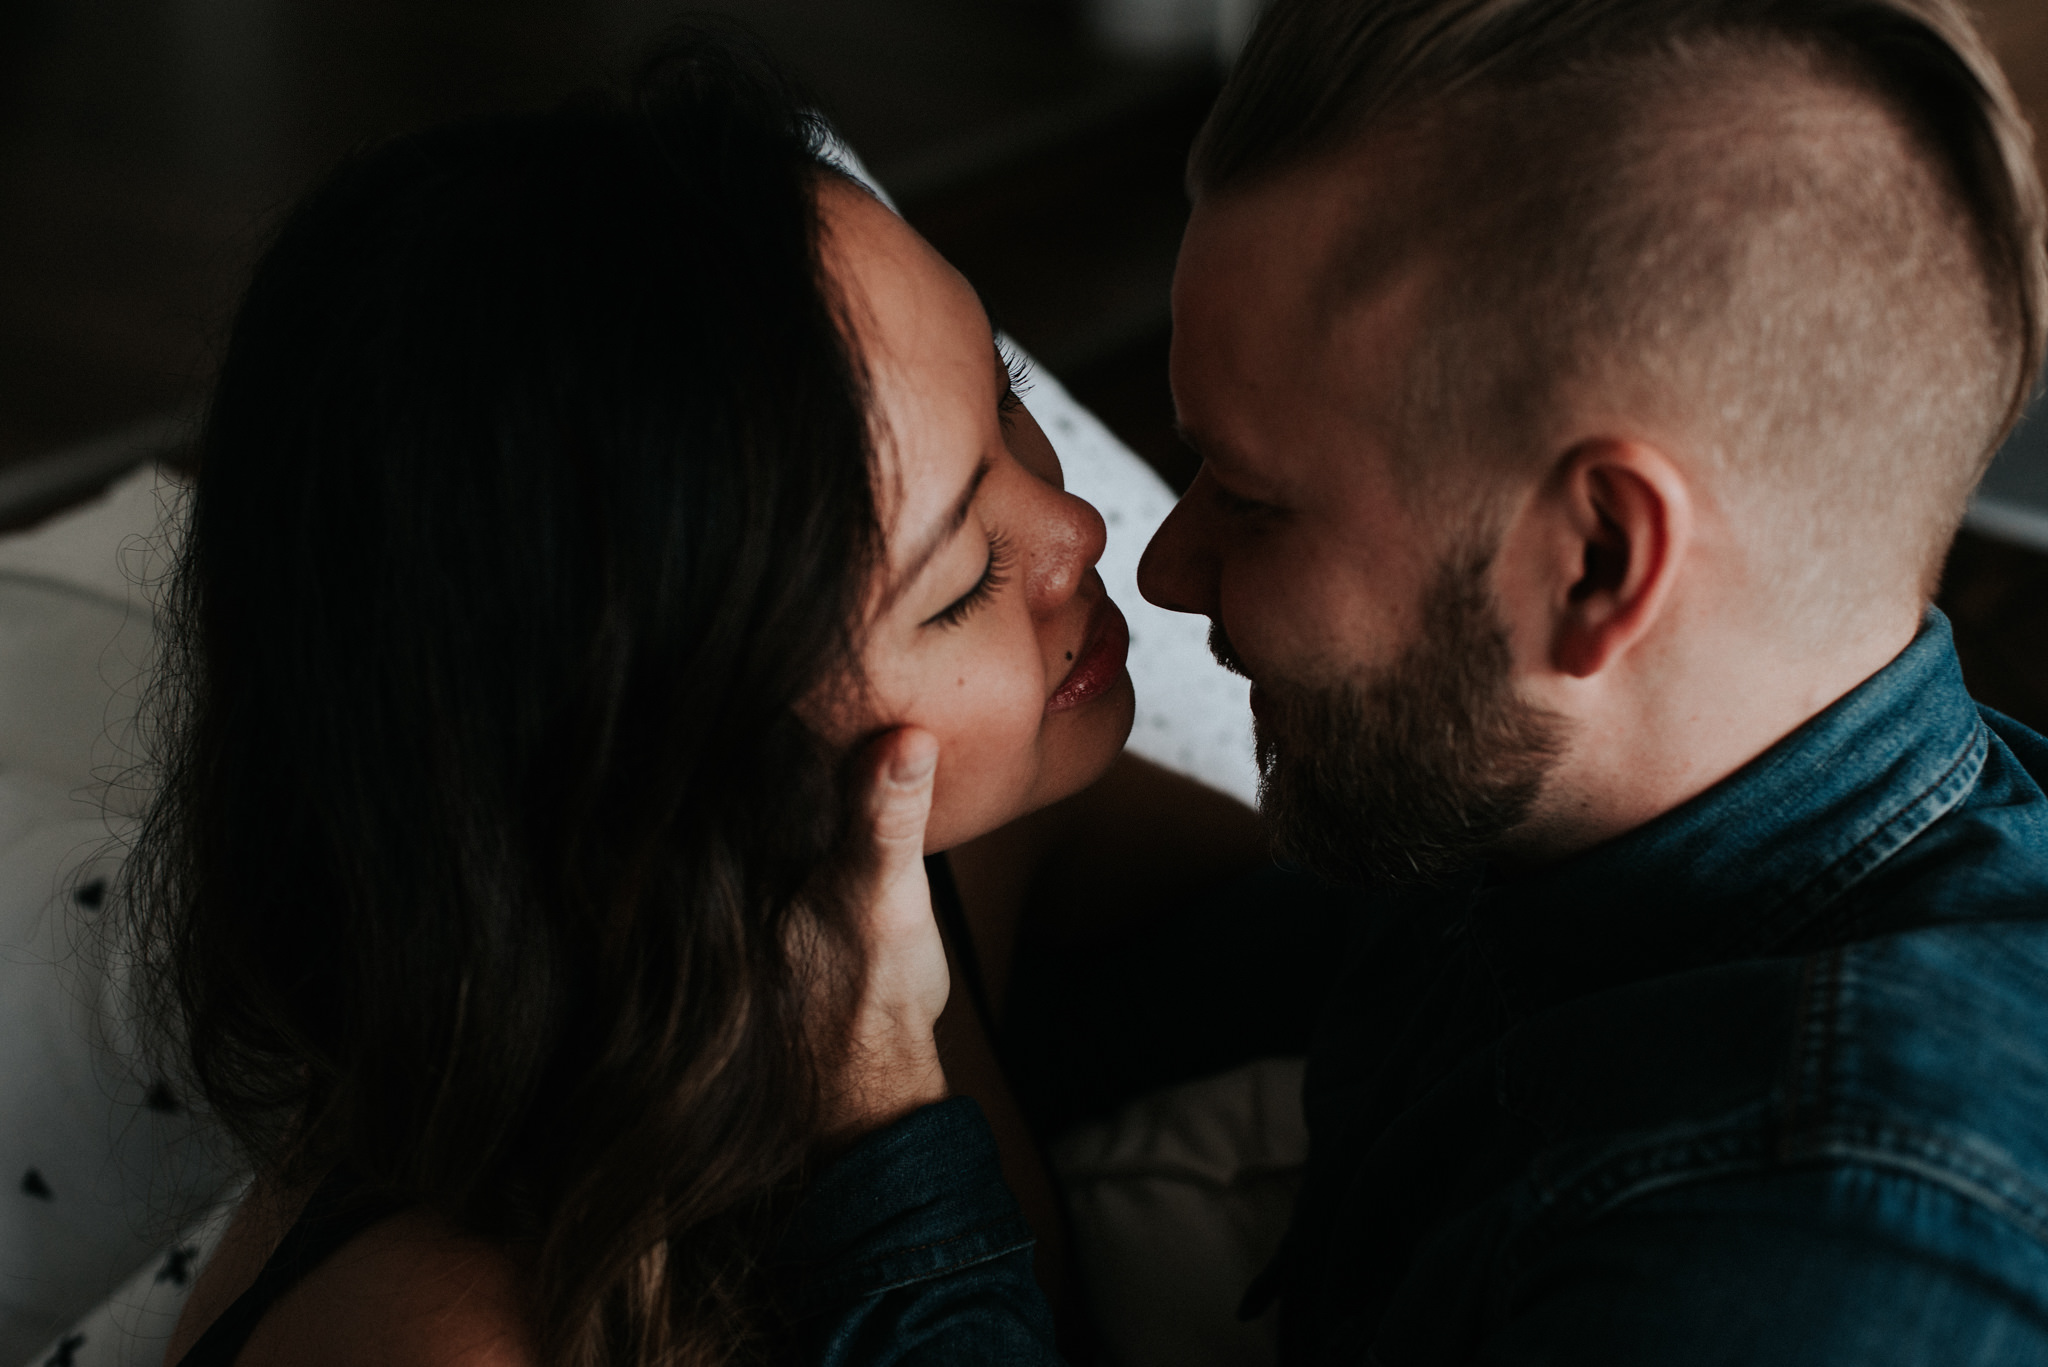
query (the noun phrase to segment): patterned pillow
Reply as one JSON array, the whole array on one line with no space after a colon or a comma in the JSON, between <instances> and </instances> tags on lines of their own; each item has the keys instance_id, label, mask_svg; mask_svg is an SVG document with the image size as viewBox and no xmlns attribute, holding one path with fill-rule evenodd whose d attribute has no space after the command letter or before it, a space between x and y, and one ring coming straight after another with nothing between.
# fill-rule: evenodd
<instances>
[{"instance_id":1,"label":"patterned pillow","mask_svg":"<svg viewBox=\"0 0 2048 1367\"><path fill-rule=\"evenodd\" d=\"M229 1175L176 1092L143 1065L126 1010L121 965L105 945L100 923L136 796L120 779L135 761L131 734L137 686L154 639L150 615L120 562L125 545L132 560L159 521L159 487L153 465L128 477L101 499L32 531L0 540L0 1203L0 1363L63 1360L62 1354L29 1355L153 1258L178 1228L221 1198Z\"/></svg>"}]
</instances>

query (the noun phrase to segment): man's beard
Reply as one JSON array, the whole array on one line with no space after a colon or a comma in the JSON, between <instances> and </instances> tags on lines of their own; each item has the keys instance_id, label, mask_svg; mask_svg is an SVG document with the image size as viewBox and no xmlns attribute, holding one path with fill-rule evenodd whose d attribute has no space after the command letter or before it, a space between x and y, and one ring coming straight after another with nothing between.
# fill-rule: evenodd
<instances>
[{"instance_id":1,"label":"man's beard","mask_svg":"<svg viewBox=\"0 0 2048 1367\"><path fill-rule=\"evenodd\" d=\"M1317 687L1261 679L1262 716L1256 727L1261 807L1278 857L1338 883L1437 884L1481 859L1528 818L1562 746L1561 719L1515 694L1509 642L1485 581L1490 555L1447 559L1423 602L1424 633L1393 664L1364 679ZM1236 664L1219 632L1212 644L1228 666Z\"/></svg>"}]
</instances>

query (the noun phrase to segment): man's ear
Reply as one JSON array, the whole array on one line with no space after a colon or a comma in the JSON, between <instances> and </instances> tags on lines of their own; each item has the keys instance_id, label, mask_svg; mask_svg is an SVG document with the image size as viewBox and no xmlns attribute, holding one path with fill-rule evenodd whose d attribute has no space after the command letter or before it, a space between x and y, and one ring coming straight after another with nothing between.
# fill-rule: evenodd
<instances>
[{"instance_id":1,"label":"man's ear","mask_svg":"<svg viewBox=\"0 0 2048 1367\"><path fill-rule=\"evenodd\" d=\"M1534 541L1548 617L1548 650L1552 669L1585 679L1600 672L1646 634L1665 606L1694 536L1694 509L1691 488L1676 464L1658 448L1637 442L1603 439L1578 444L1562 457L1526 513L1541 524Z\"/></svg>"}]
</instances>

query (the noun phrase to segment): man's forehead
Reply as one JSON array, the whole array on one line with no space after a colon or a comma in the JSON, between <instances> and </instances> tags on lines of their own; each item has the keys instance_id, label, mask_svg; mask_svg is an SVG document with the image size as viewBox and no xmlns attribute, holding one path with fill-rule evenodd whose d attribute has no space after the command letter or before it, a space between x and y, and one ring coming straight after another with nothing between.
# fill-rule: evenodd
<instances>
[{"instance_id":1,"label":"man's forehead","mask_svg":"<svg viewBox=\"0 0 2048 1367\"><path fill-rule=\"evenodd\" d=\"M1333 163L1196 205L1175 291L1174 385L1181 421L1195 445L1225 479L1292 484L1310 480L1330 452L1389 448L1397 431L1407 365L1425 318L1431 277L1429 254L1407 246L1408 233L1381 234L1370 221L1377 211L1360 196L1373 188L1352 165Z\"/></svg>"},{"instance_id":2,"label":"man's forehead","mask_svg":"<svg viewBox=\"0 0 2048 1367\"><path fill-rule=\"evenodd\" d=\"M1361 182L1346 165L1292 174L1267 186L1198 200L1185 237L1175 280L1175 322L1230 324L1236 334L1292 334L1302 342L1321 342L1329 332L1370 324L1388 298L1406 293L1414 280L1434 272L1444 253L1430 250L1430 224L1437 211L1422 197L1406 198Z\"/></svg>"},{"instance_id":3,"label":"man's forehead","mask_svg":"<svg viewBox=\"0 0 2048 1367\"><path fill-rule=\"evenodd\" d=\"M1271 268L1276 275L1298 271L1328 284L1332 275L1348 275L1352 287L1369 287L1372 277L1427 246L1464 177L1456 170L1456 152L1443 138L1416 133L1412 138L1378 137L1306 160L1242 186L1197 197L1190 232L1200 229L1216 243L1254 254L1249 264Z\"/></svg>"},{"instance_id":4,"label":"man's forehead","mask_svg":"<svg viewBox=\"0 0 2048 1367\"><path fill-rule=\"evenodd\" d=\"M1196 202L1184 240L1176 283L1194 288L1189 302L1199 309L1206 303L1229 308L1255 298L1267 303L1260 315L1273 321L1292 315L1311 299L1313 281L1335 242L1338 215L1329 203L1293 192L1293 185L1278 185L1221 196L1205 196Z\"/></svg>"},{"instance_id":5,"label":"man's forehead","mask_svg":"<svg viewBox=\"0 0 2048 1367\"><path fill-rule=\"evenodd\" d=\"M1201 375L1206 385L1276 389L1299 401L1321 388L1336 403L1368 382L1393 380L1420 338L1440 276L1435 255L1362 223L1356 211L1312 209L1299 194L1279 194L1222 205L1206 220L1199 205L1175 283L1176 381Z\"/></svg>"}]
</instances>

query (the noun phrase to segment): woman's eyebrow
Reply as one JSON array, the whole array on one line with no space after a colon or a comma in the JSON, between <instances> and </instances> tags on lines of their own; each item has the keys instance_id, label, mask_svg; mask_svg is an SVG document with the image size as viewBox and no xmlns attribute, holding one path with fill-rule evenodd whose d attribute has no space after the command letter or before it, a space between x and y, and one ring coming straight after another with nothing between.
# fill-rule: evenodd
<instances>
[{"instance_id":1,"label":"woman's eyebrow","mask_svg":"<svg viewBox=\"0 0 2048 1367\"><path fill-rule=\"evenodd\" d=\"M917 579L943 546L956 534L964 524L980 487L991 468L990 460L985 456L979 463L962 492L940 525L936 527L916 555L910 560L888 596L888 602L893 603Z\"/></svg>"}]
</instances>

